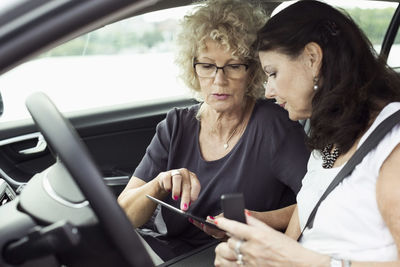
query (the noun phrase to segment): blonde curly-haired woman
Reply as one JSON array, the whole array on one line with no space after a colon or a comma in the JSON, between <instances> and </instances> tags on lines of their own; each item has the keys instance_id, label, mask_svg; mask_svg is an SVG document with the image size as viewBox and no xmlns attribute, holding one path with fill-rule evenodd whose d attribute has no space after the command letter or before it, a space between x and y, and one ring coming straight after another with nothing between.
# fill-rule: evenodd
<instances>
[{"instance_id":1,"label":"blonde curly-haired woman","mask_svg":"<svg viewBox=\"0 0 400 267\"><path fill-rule=\"evenodd\" d=\"M225 236L224 232L217 231L157 206L144 195L149 194L183 210L188 210L200 216L212 218L221 214L220 197L223 193L243 192L246 208L252 211L253 215L277 229L285 229L294 208L295 198L301 186L301 180L306 170L306 164L309 154L304 141L304 131L300 124L289 120L287 112L274 103L263 99L265 78L255 51L252 47L258 30L265 24L267 17L262 7L243 0L210 0L199 3L192 13L184 18L178 40L177 63L182 71L181 76L186 85L194 91L200 103L186 108L172 109L157 127L156 134L129 183L119 197L119 202L128 215L134 226L143 228L140 232L146 241L164 261Z\"/></svg>"}]
</instances>

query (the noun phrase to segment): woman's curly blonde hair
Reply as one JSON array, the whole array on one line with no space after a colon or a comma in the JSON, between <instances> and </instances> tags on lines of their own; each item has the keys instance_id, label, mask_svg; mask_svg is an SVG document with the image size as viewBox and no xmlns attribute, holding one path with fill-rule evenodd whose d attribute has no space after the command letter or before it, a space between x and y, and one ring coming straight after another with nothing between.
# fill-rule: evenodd
<instances>
[{"instance_id":1,"label":"woman's curly blonde hair","mask_svg":"<svg viewBox=\"0 0 400 267\"><path fill-rule=\"evenodd\" d=\"M264 93L263 83L265 82L266 77L261 68L256 51L252 46L256 39L258 30L267 22L267 15L262 7L245 0L208 0L198 2L199 6L195 7L193 13L186 15L181 23L181 31L177 37L177 50L176 62L181 70L180 76L186 85L196 92L200 92L200 85L194 70L193 64L200 51L206 48L205 44L207 40L212 40L216 41L228 51L232 51L232 56L249 64L249 82L246 95L254 99L263 97Z\"/></svg>"}]
</instances>

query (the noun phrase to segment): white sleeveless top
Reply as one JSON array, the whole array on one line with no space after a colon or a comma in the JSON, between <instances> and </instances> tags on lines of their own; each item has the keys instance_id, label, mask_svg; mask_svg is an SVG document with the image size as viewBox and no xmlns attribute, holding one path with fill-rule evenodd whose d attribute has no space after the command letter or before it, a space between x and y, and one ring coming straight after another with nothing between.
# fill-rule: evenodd
<instances>
[{"instance_id":1,"label":"white sleeveless top","mask_svg":"<svg viewBox=\"0 0 400 267\"><path fill-rule=\"evenodd\" d=\"M400 122L388 133L375 149L369 152L354 170L351 175L343 180L327 197L321 204L314 219L313 227L306 229L300 242L303 246L312 250L338 258L359 261L388 261L397 259L397 249L394 241L378 209L376 197L376 183L381 166L392 151L400 142ZM308 170L302 182L302 187L297 196L298 210L301 230L303 229L310 214L315 205L325 190L343 166L329 169L322 168L322 158L320 152L313 151L308 162ZM389 116L400 109L400 102L394 102L385 107L368 130L362 137L357 147L359 147L376 127Z\"/></svg>"}]
</instances>

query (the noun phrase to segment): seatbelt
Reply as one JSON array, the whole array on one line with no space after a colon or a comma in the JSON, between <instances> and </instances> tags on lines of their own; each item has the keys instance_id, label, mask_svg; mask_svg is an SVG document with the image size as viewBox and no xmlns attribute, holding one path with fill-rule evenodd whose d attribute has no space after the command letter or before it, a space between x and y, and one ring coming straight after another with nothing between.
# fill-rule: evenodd
<instances>
[{"instance_id":1,"label":"seatbelt","mask_svg":"<svg viewBox=\"0 0 400 267\"><path fill-rule=\"evenodd\" d=\"M331 193L333 189L345 179L362 160L367 153L371 151L394 126L400 122L400 110L399 110L387 118L377 126L377 128L372 132L361 146L356 151L353 155L344 166L327 188L313 209L308 219L297 240L299 241L303 235L303 233L307 227L312 229L315 216L320 205L323 200Z\"/></svg>"}]
</instances>

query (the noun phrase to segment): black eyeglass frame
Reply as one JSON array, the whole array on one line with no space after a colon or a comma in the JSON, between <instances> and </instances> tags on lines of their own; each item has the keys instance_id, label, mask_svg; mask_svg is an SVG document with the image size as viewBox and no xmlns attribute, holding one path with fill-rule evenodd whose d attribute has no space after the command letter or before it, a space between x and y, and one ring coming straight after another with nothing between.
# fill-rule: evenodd
<instances>
[{"instance_id":1,"label":"black eyeglass frame","mask_svg":"<svg viewBox=\"0 0 400 267\"><path fill-rule=\"evenodd\" d=\"M199 64L206 65L211 65L215 67L216 68L215 72L215 76L220 68L224 74L225 75L226 75L224 69L227 66L236 66L240 65L241 66L245 66L245 71L247 71L249 67L249 65L248 64L240 63L231 64L227 64L221 67L217 66L216 64L210 63L199 62L195 62L194 64L193 62L193 68L194 68L197 75L198 75L196 69L196 65L201 65Z\"/></svg>"}]
</instances>

